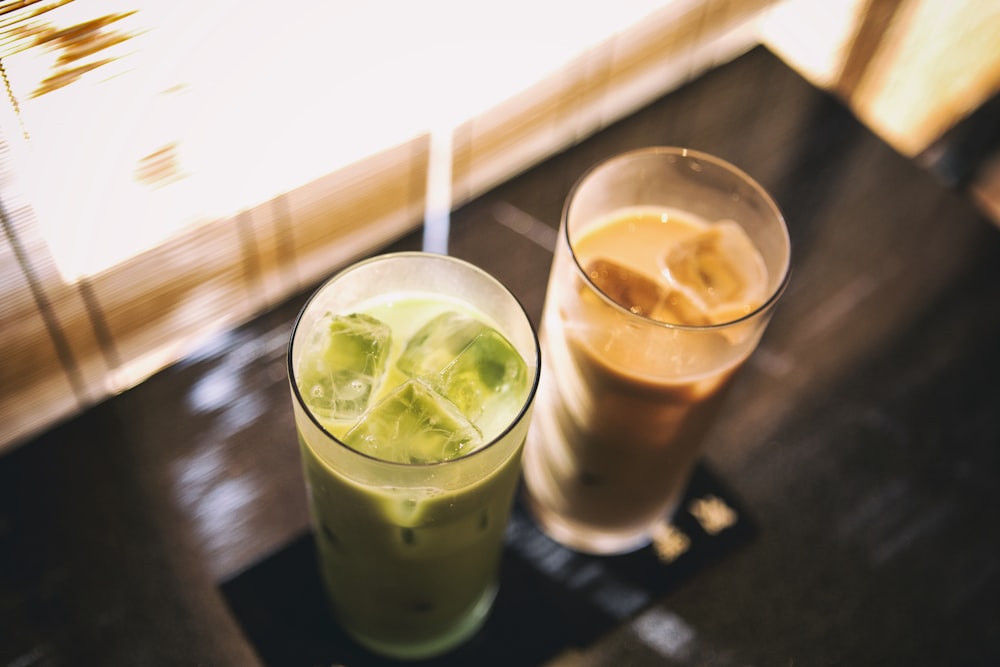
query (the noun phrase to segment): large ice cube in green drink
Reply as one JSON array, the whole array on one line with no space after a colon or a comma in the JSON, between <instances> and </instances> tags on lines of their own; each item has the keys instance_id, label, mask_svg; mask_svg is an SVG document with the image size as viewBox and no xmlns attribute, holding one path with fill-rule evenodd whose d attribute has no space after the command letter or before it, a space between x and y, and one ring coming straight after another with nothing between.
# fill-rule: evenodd
<instances>
[{"instance_id":1,"label":"large ice cube in green drink","mask_svg":"<svg viewBox=\"0 0 1000 667\"><path fill-rule=\"evenodd\" d=\"M483 442L480 433L451 402L445 399L420 380L408 380L371 408L344 437L344 442L353 449L377 458L394 462L414 464L431 463L453 459L470 452Z\"/></svg>"},{"instance_id":2,"label":"large ice cube in green drink","mask_svg":"<svg viewBox=\"0 0 1000 667\"><path fill-rule=\"evenodd\" d=\"M423 379L457 406L468 419L477 425L486 438L494 438L510 423L522 404L528 388L528 374L526 365L520 355L500 333L484 323L466 314L450 311L433 318L411 338L397 364L399 369L410 376Z\"/></svg>"},{"instance_id":3,"label":"large ice cube in green drink","mask_svg":"<svg viewBox=\"0 0 1000 667\"><path fill-rule=\"evenodd\" d=\"M520 355L506 339L493 329L487 327L450 363L440 372L439 391L449 399L489 438L494 437L510 424L522 405L528 388L528 375L526 366Z\"/></svg>"},{"instance_id":4,"label":"large ice cube in green drink","mask_svg":"<svg viewBox=\"0 0 1000 667\"><path fill-rule=\"evenodd\" d=\"M449 311L437 315L425 324L408 340L405 348L397 363L397 367L409 376L427 379L435 377L449 364L478 336L488 327L484 323L468 315L453 311Z\"/></svg>"},{"instance_id":5,"label":"large ice cube in green drink","mask_svg":"<svg viewBox=\"0 0 1000 667\"><path fill-rule=\"evenodd\" d=\"M385 375L391 339L391 329L387 324L367 314L335 315L327 312L316 324L303 351L297 374L297 381L300 392L312 411L321 417L338 420L357 419L367 408L369 402Z\"/></svg>"}]
</instances>

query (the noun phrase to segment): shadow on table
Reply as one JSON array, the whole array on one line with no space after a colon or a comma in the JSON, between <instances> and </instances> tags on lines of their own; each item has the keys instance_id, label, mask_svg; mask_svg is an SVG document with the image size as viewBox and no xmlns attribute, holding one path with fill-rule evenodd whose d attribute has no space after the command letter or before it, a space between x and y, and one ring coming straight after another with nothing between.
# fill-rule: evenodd
<instances>
[{"instance_id":1,"label":"shadow on table","mask_svg":"<svg viewBox=\"0 0 1000 667\"><path fill-rule=\"evenodd\" d=\"M263 662L268 666L299 667L340 664L355 667L409 664L433 665L528 666L541 664L570 647L584 648L613 628L637 614L698 571L752 538L756 530L745 511L710 471L702 465L695 472L670 531L665 529L657 543L627 555L608 557L587 556L562 547L539 532L519 501L515 505L506 537L500 591L491 614L482 630L463 646L442 657L417 663L402 663L377 657L353 642L335 625L326 607L316 563L312 533L307 533L220 585L227 602Z\"/></svg>"}]
</instances>

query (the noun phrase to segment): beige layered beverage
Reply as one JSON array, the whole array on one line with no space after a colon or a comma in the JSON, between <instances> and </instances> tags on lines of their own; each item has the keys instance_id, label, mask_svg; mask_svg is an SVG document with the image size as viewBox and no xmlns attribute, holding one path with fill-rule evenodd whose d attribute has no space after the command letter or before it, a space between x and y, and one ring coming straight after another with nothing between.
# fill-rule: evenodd
<instances>
[{"instance_id":1,"label":"beige layered beverage","mask_svg":"<svg viewBox=\"0 0 1000 667\"><path fill-rule=\"evenodd\" d=\"M602 166L583 179L568 202L551 276L542 329L544 371L524 462L528 504L539 523L553 538L581 551L616 554L647 544L652 527L670 515L682 492L733 375L755 348L788 271L788 243L784 225L743 224L733 217L740 208L704 204L717 184L708 189L691 186L690 179L725 167L705 156L678 155L667 149L655 149L630 156L645 163L635 176L649 197L615 196L633 181L615 173L610 183L602 181ZM652 165L665 161L669 187L650 188ZM721 200L747 201L745 176L736 171L738 188ZM763 192L751 186L748 191L760 197Z\"/></svg>"}]
</instances>

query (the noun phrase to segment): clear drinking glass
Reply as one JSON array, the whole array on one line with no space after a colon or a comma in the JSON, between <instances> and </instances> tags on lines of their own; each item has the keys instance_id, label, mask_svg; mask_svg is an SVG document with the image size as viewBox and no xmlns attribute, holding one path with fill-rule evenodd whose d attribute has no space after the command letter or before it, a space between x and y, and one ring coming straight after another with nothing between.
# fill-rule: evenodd
<instances>
[{"instance_id":1,"label":"clear drinking glass","mask_svg":"<svg viewBox=\"0 0 1000 667\"><path fill-rule=\"evenodd\" d=\"M502 284L478 268L449 256L423 253L400 253L380 256L356 264L327 281L308 301L295 324L289 347L289 373L295 416L322 576L335 617L346 632L373 651L396 658L419 659L445 652L471 636L484 622L495 596L504 533L520 472L521 454L538 379L539 351L535 332L519 302ZM327 357L316 356L317 342L331 327L331 315L369 311L392 326L390 365L421 326L443 311L473 314L500 332L523 360L523 366L494 365L503 344L497 336L476 338L462 353L480 355L448 365L448 370L423 379L401 393L414 402L393 414L387 430L371 427L363 438L352 440L355 426L331 417L326 404L318 409L314 396L326 392L313 377L333 375L350 365L350 338L327 347ZM393 431L423 413L413 407L445 378L464 392L454 400L465 406L479 388L461 373L481 371L489 386L481 390L511 401L499 422L490 423L485 411L472 417L483 441L470 452L439 457L437 448L428 454L426 438ZM423 423L435 439L441 431L465 433L469 426L449 408L438 408L438 396ZM429 337L411 360L424 366L437 361L451 334L443 330ZM386 373L386 386L408 378L394 366ZM416 448L409 458L383 453L403 445ZM379 356L367 337L363 346L371 360ZM346 403L355 399L348 385Z\"/></svg>"},{"instance_id":2,"label":"clear drinking glass","mask_svg":"<svg viewBox=\"0 0 1000 667\"><path fill-rule=\"evenodd\" d=\"M790 275L790 242L782 214L769 195L745 173L718 158L684 148L655 147L618 155L594 167L574 186L564 208L541 327L543 374L524 457L527 504L540 526L553 538L578 551L603 554L628 552L649 543L651 528L671 515L700 453L702 440L718 410L734 373L755 349Z\"/></svg>"}]
</instances>

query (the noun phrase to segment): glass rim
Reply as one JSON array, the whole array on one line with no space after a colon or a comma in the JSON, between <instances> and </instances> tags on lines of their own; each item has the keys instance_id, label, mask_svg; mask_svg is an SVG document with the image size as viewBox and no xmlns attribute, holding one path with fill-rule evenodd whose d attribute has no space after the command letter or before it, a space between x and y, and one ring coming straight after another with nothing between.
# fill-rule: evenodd
<instances>
[{"instance_id":1,"label":"glass rim","mask_svg":"<svg viewBox=\"0 0 1000 667\"><path fill-rule=\"evenodd\" d=\"M466 461L491 448L503 439L524 420L537 392L541 373L541 350L537 332L520 300L509 288L493 275L468 261L449 255L419 251L400 251L369 256L342 268L316 286L305 302L294 320L286 349L286 371L294 400L323 435L352 455L386 466L403 469L426 469L452 467L462 461ZM478 274L488 282L500 288L513 302L522 315L531 333L534 352L533 378L527 396L516 414L502 431L487 442L468 453L449 460L426 463L407 463L386 460L354 449L330 432L312 411L302 396L296 381L292 354L297 334L305 314L315 300L328 286L344 276L371 264L407 258L421 258L438 260L461 266Z\"/></svg>"},{"instance_id":2,"label":"glass rim","mask_svg":"<svg viewBox=\"0 0 1000 667\"><path fill-rule=\"evenodd\" d=\"M561 234L578 273L593 292L614 310L628 318L664 329L693 332L704 332L725 330L755 318L773 308L787 286L792 272L792 245L784 215L772 196L748 173L726 160L699 150L673 146L652 146L618 153L597 162L584 171L571 188L565 200L561 215ZM596 285L582 265L571 241L568 220L571 205L580 189L596 172L614 163L644 155L672 155L684 158L691 158L710 163L727 171L743 180L762 200L772 212L782 231L787 249L783 275L767 298L758 307L736 319L705 325L694 325L661 321L633 311L614 300Z\"/></svg>"}]
</instances>

